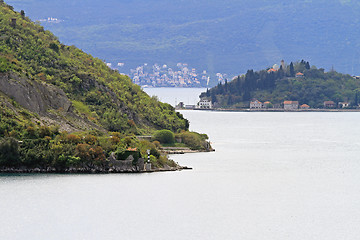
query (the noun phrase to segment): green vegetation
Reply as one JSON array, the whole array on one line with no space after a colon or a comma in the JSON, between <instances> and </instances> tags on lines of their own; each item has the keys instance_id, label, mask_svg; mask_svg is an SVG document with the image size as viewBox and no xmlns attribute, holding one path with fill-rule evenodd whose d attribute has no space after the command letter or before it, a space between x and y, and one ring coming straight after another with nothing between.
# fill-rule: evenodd
<instances>
[{"instance_id":1,"label":"green vegetation","mask_svg":"<svg viewBox=\"0 0 360 240\"><path fill-rule=\"evenodd\" d=\"M284 100L297 101L301 104L307 104L313 108L324 108L323 101L334 101L336 104L340 102L349 102L352 107L357 107L359 103L358 94L360 90L360 80L344 74L338 73L334 71L325 72L322 68L319 69L314 66L310 67L310 63L303 60L300 62L292 63L288 66L282 67L275 71L269 68L265 70L258 71L248 70L246 74L238 77L232 81L218 84L217 86L201 94L201 97L209 98L214 103L221 107L248 108L250 100L255 99L263 102L268 101L272 104L281 104ZM298 73L302 73L304 75L294 76Z\"/></svg>"},{"instance_id":2,"label":"green vegetation","mask_svg":"<svg viewBox=\"0 0 360 240\"><path fill-rule=\"evenodd\" d=\"M44 30L42 26L32 22L26 17L24 12L18 13L1 1L0 6L0 81L6 81L10 80L15 82L19 79L26 79L25 83L34 86L54 86L64 91L72 106L66 112L62 109L47 108L46 113L31 112L15 100L17 96L9 95L2 88L0 94L0 167L55 169L60 172L70 168L83 168L87 169L106 168L109 163L109 157L113 152L121 161L130 154L134 156L135 161L141 157L145 158L149 148L151 161L155 167L170 166L174 167L177 165L159 152L160 142L139 141L135 136L141 134L151 134L158 130L172 134L187 131L189 127L189 122L169 104L159 102L156 97L150 97L128 78L109 68L102 61L87 54L73 46L66 46L60 43L52 33ZM78 130L69 133L63 130L59 120L65 121ZM86 127L80 128L75 127L79 125ZM50 96L41 96L46 99Z\"/></svg>"},{"instance_id":3,"label":"green vegetation","mask_svg":"<svg viewBox=\"0 0 360 240\"><path fill-rule=\"evenodd\" d=\"M175 143L175 137L174 133L168 130L157 130L153 135L153 139L156 141L158 141L163 144L171 144Z\"/></svg>"},{"instance_id":4,"label":"green vegetation","mask_svg":"<svg viewBox=\"0 0 360 240\"><path fill-rule=\"evenodd\" d=\"M161 154L154 144L144 141L140 141L133 137L124 137L119 133L112 133L112 135L103 135L95 136L88 133L73 133L59 132L44 126L39 127L33 126L29 126L21 132L22 136L27 137L20 141L8 135L0 141L0 166L14 168L24 168L31 169L35 168L50 169L54 169L58 172L62 172L69 168L80 168L84 169L105 168L109 166L109 162L107 159L112 152L116 153L117 159L124 160L130 155L133 155L135 165L140 157L147 158L147 149L150 149L150 156L155 167L163 167L165 164L171 166L177 166L174 162Z\"/></svg>"},{"instance_id":5,"label":"green vegetation","mask_svg":"<svg viewBox=\"0 0 360 240\"><path fill-rule=\"evenodd\" d=\"M205 134L201 134L194 132L183 131L183 132L176 134L176 137L181 139L181 142L188 146L193 150L209 150L211 147L207 141L208 140L208 136Z\"/></svg>"},{"instance_id":6,"label":"green vegetation","mask_svg":"<svg viewBox=\"0 0 360 240\"><path fill-rule=\"evenodd\" d=\"M0 2L0 73L12 73L32 81L44 82L61 88L72 101L75 107L80 113L84 113L91 122L102 125L106 130L133 133L143 133L150 132L154 129L168 129L173 131L186 130L189 124L181 115L176 113L171 105L159 102L156 98L151 98L136 85L132 84L131 79L107 67L104 62L85 53L73 46L62 45L51 32L45 31L43 27L32 22L26 17L22 17L20 13L14 12L10 6ZM12 19L16 19L16 24L13 24Z\"/></svg>"}]
</instances>

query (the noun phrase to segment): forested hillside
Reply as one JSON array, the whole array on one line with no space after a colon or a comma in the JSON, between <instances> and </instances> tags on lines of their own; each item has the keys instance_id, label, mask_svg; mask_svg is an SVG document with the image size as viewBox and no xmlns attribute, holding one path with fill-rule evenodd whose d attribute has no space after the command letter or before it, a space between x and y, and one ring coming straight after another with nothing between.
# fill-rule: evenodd
<instances>
[{"instance_id":1,"label":"forested hillside","mask_svg":"<svg viewBox=\"0 0 360 240\"><path fill-rule=\"evenodd\" d=\"M178 166L158 152L161 142L153 142L137 139L134 135L151 134L158 130L164 129L184 140L184 144L195 149L205 149L206 136L188 132L189 123L181 114L176 112L171 105L159 102L156 97L150 97L127 77L107 67L105 63L73 46L65 46L51 33L25 16L24 11L15 12L12 7L0 0L0 172L4 167L29 168L53 169L50 171L63 171L70 168L90 170L110 168L108 158L113 151L118 157L127 156L129 151L136 156L133 164L137 164L135 160L140 156L144 157L148 155L147 150L151 150L150 157L153 167ZM130 160L130 169L134 168Z\"/></svg>"},{"instance_id":2,"label":"forested hillside","mask_svg":"<svg viewBox=\"0 0 360 240\"><path fill-rule=\"evenodd\" d=\"M19 78L27 79L27 83L39 82L56 86L65 92L77 112L88 120L110 131L130 132L142 132L147 130L164 128L175 131L188 128L187 123L170 105L159 102L156 98L151 98L136 85L132 84L130 79L107 67L100 59L94 58L73 46L62 45L51 32L45 31L43 27L35 24L22 14L14 12L11 7L2 4L0 19L0 72L4 75L15 75Z\"/></svg>"},{"instance_id":3,"label":"forested hillside","mask_svg":"<svg viewBox=\"0 0 360 240\"><path fill-rule=\"evenodd\" d=\"M338 71L360 76L360 29L358 25L360 21L360 1L350 0L290 0L286 1L270 0L225 0L221 1L195 0L170 1L166 0L141 0L127 1L110 0L100 1L90 0L86 1L58 0L49 1L39 0L7 0L19 11L24 8L33 19L57 18L64 21L58 23L42 22L46 29L53 31L61 40L68 44L73 44L100 58L112 63L124 62L125 66L120 70L126 73L128 68L133 68L144 63L175 65L179 62L185 62L199 70L206 70L210 73L226 73L233 76L244 73L251 68L258 70L284 59L305 59L328 70L333 66Z\"/></svg>"},{"instance_id":4,"label":"forested hillside","mask_svg":"<svg viewBox=\"0 0 360 240\"><path fill-rule=\"evenodd\" d=\"M250 101L256 99L263 102L269 101L273 104L280 104L284 101L288 100L293 101L298 101L302 104L307 104L313 108L322 108L324 101L345 102L349 102L351 106L355 107L359 104L358 94L360 91L360 80L349 75L338 73L334 71L325 72L323 68L311 67L309 62L303 60L299 62L279 65L275 65L275 68L270 68L258 71L248 70L246 74L239 76L230 82L225 82L225 84L219 84L215 87L201 94L201 97L210 98L214 104L220 107L229 107L248 108Z\"/></svg>"}]
</instances>

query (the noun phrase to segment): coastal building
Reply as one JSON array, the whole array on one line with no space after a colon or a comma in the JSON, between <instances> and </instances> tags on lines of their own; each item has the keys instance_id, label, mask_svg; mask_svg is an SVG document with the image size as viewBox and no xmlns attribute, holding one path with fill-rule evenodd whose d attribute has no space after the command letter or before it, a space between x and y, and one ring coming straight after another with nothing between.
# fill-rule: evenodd
<instances>
[{"instance_id":1,"label":"coastal building","mask_svg":"<svg viewBox=\"0 0 360 240\"><path fill-rule=\"evenodd\" d=\"M299 102L297 101L284 101L284 110L294 110L298 109L299 105Z\"/></svg>"},{"instance_id":2,"label":"coastal building","mask_svg":"<svg viewBox=\"0 0 360 240\"><path fill-rule=\"evenodd\" d=\"M261 109L263 106L262 102L261 102L257 100L250 102L250 109Z\"/></svg>"},{"instance_id":3,"label":"coastal building","mask_svg":"<svg viewBox=\"0 0 360 240\"><path fill-rule=\"evenodd\" d=\"M300 109L310 109L310 106L306 104L302 104L300 107Z\"/></svg>"},{"instance_id":4,"label":"coastal building","mask_svg":"<svg viewBox=\"0 0 360 240\"><path fill-rule=\"evenodd\" d=\"M185 109L195 109L196 106L194 105L185 105Z\"/></svg>"},{"instance_id":5,"label":"coastal building","mask_svg":"<svg viewBox=\"0 0 360 240\"><path fill-rule=\"evenodd\" d=\"M304 74L300 72L296 73L295 77L298 78L303 78L304 76Z\"/></svg>"},{"instance_id":6,"label":"coastal building","mask_svg":"<svg viewBox=\"0 0 360 240\"><path fill-rule=\"evenodd\" d=\"M350 103L348 102L339 102L338 104L339 108L346 108L350 106Z\"/></svg>"},{"instance_id":7,"label":"coastal building","mask_svg":"<svg viewBox=\"0 0 360 240\"><path fill-rule=\"evenodd\" d=\"M277 70L273 68L269 68L271 69L267 70L268 73L275 72L277 72Z\"/></svg>"},{"instance_id":8,"label":"coastal building","mask_svg":"<svg viewBox=\"0 0 360 240\"><path fill-rule=\"evenodd\" d=\"M176 109L183 109L185 107L184 102L178 102L180 103L176 105Z\"/></svg>"},{"instance_id":9,"label":"coastal building","mask_svg":"<svg viewBox=\"0 0 360 240\"><path fill-rule=\"evenodd\" d=\"M271 102L267 101L263 103L263 108L272 108L273 106Z\"/></svg>"},{"instance_id":10,"label":"coastal building","mask_svg":"<svg viewBox=\"0 0 360 240\"><path fill-rule=\"evenodd\" d=\"M336 105L335 104L333 101L325 101L324 104L324 108L335 108Z\"/></svg>"},{"instance_id":11,"label":"coastal building","mask_svg":"<svg viewBox=\"0 0 360 240\"><path fill-rule=\"evenodd\" d=\"M197 108L202 109L211 109L212 107L212 102L209 100L205 99L201 99L198 103Z\"/></svg>"}]
</instances>

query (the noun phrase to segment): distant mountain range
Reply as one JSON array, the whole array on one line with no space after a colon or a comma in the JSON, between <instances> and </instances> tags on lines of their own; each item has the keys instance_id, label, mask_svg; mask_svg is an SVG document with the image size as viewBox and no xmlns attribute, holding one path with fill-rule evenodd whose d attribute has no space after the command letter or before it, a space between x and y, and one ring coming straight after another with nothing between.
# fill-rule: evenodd
<instances>
[{"instance_id":1,"label":"distant mountain range","mask_svg":"<svg viewBox=\"0 0 360 240\"><path fill-rule=\"evenodd\" d=\"M242 0L182 0L178 1L158 0L147 0L119 1L113 0L99 1L91 0L85 1L55 0L51 1L39 0L7 0L8 4L13 5L16 10L27 9L27 15L34 19L43 19L54 18L58 21L44 21L40 23L53 32L66 44L72 44L98 57L114 64L120 62L126 65L119 70L126 73L131 69L143 63L156 63L174 66L179 62L185 62L201 71L206 70L212 74L219 72L234 76L252 68L258 69L281 62L279 60L306 59L316 65L324 66L326 70L333 66L337 71L360 76L360 1L344 0L289 0L285 1L265 0L246 1Z\"/></svg>"}]
</instances>

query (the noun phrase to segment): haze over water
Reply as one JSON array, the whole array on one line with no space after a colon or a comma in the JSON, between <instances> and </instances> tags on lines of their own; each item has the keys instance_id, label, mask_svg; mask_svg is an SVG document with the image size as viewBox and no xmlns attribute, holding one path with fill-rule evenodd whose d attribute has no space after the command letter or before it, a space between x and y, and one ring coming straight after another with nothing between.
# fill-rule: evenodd
<instances>
[{"instance_id":1,"label":"haze over water","mask_svg":"<svg viewBox=\"0 0 360 240\"><path fill-rule=\"evenodd\" d=\"M179 155L171 156L176 162L195 168L190 171L143 174L73 175L0 175L0 239L172 239L316 239L357 239L360 234L360 208L358 203L360 198L360 136L359 113L254 113L182 111L185 117L189 119L191 130L208 133L216 152ZM186 96L186 89L176 92L181 96Z\"/></svg>"}]
</instances>

